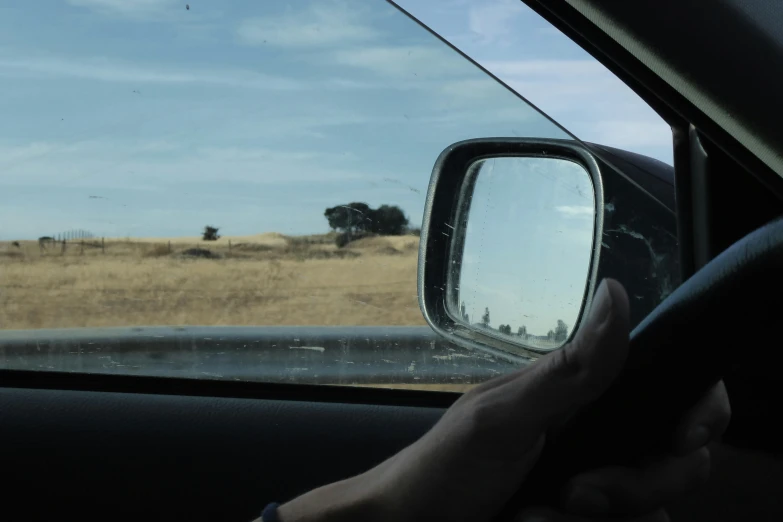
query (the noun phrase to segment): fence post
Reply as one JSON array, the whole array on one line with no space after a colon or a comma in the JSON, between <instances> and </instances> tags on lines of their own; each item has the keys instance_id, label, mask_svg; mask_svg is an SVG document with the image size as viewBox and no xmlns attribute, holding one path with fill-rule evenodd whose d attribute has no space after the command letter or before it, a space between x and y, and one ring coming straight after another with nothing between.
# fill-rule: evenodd
<instances>
[{"instance_id":1,"label":"fence post","mask_svg":"<svg viewBox=\"0 0 783 522\"><path fill-rule=\"evenodd\" d=\"M171 254L171 242L169 239L168 244L168 253Z\"/></svg>"},{"instance_id":2,"label":"fence post","mask_svg":"<svg viewBox=\"0 0 783 522\"><path fill-rule=\"evenodd\" d=\"M101 244L102 252L105 256L105 238L102 237L101 240Z\"/></svg>"},{"instance_id":3,"label":"fence post","mask_svg":"<svg viewBox=\"0 0 783 522\"><path fill-rule=\"evenodd\" d=\"M64 238L61 245L61 255L64 255L66 251L66 241Z\"/></svg>"},{"instance_id":4,"label":"fence post","mask_svg":"<svg viewBox=\"0 0 783 522\"><path fill-rule=\"evenodd\" d=\"M232 246L230 238L228 241L229 252L231 252Z\"/></svg>"},{"instance_id":5,"label":"fence post","mask_svg":"<svg viewBox=\"0 0 783 522\"><path fill-rule=\"evenodd\" d=\"M80 242L80 255L83 255L84 253L84 242L83 238Z\"/></svg>"}]
</instances>

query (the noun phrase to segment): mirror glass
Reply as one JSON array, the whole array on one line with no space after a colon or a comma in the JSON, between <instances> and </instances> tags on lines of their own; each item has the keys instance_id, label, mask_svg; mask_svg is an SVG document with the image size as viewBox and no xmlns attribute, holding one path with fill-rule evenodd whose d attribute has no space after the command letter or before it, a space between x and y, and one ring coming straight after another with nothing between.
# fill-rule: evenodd
<instances>
[{"instance_id":1,"label":"mirror glass","mask_svg":"<svg viewBox=\"0 0 783 522\"><path fill-rule=\"evenodd\" d=\"M480 160L472 165L464 188L455 231L462 240L455 243L451 261L449 312L456 321L487 329L492 334L533 349L544 350L558 348L566 342L578 320L589 277L594 238L596 208L594 187L590 174L583 166L570 160L550 157L496 157Z\"/></svg>"}]
</instances>

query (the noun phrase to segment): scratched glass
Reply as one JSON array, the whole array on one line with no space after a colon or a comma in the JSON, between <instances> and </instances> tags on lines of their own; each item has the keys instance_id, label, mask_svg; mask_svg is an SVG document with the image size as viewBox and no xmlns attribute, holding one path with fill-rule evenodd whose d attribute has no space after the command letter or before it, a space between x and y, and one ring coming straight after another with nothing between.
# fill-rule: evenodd
<instances>
[{"instance_id":1,"label":"scratched glass","mask_svg":"<svg viewBox=\"0 0 783 522\"><path fill-rule=\"evenodd\" d=\"M578 317L587 284L594 238L595 216L595 199L591 176L582 166L568 160L551 158L498 157L479 161L466 183L473 186L472 193L468 194L456 227L465 231L463 250L453 253L451 280L457 298L449 303L450 314L458 321L490 330L494 334L513 338L515 343L538 349L554 349L565 343Z\"/></svg>"}]
</instances>

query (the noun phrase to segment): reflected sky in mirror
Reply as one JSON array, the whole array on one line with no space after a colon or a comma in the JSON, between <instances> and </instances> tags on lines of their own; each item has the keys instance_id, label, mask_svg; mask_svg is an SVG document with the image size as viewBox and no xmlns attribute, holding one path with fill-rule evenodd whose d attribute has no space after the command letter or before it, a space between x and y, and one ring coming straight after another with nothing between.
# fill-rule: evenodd
<instances>
[{"instance_id":1,"label":"reflected sky in mirror","mask_svg":"<svg viewBox=\"0 0 783 522\"><path fill-rule=\"evenodd\" d=\"M507 157L481 160L468 216L462 266L459 283L459 303L452 303L452 313L462 314L462 302L471 324L483 323L489 310L489 327L497 330L502 326L507 333L517 334L522 327L528 336L535 336L544 341L549 336L548 348L563 342L553 343L553 335L563 336L563 322L570 333L577 319L585 290L592 251L594 228L594 191L589 173L581 166L566 159Z\"/></svg>"}]
</instances>

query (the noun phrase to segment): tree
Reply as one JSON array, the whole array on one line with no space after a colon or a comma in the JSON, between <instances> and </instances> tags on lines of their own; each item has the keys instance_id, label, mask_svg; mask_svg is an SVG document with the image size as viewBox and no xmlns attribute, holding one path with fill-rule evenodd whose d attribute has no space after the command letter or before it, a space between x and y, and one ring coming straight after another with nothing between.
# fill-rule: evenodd
<instances>
[{"instance_id":1,"label":"tree","mask_svg":"<svg viewBox=\"0 0 783 522\"><path fill-rule=\"evenodd\" d=\"M500 325L498 329L500 333L501 333L508 335L512 335L511 332L511 326L509 325Z\"/></svg>"},{"instance_id":2,"label":"tree","mask_svg":"<svg viewBox=\"0 0 783 522\"><path fill-rule=\"evenodd\" d=\"M409 221L402 210L398 206L382 205L377 209L370 211L370 231L377 234L384 235L402 235L406 233Z\"/></svg>"},{"instance_id":3,"label":"tree","mask_svg":"<svg viewBox=\"0 0 783 522\"><path fill-rule=\"evenodd\" d=\"M469 316L467 312L466 311L466 306L464 300L461 304L461 316L465 323L469 324Z\"/></svg>"},{"instance_id":4,"label":"tree","mask_svg":"<svg viewBox=\"0 0 783 522\"><path fill-rule=\"evenodd\" d=\"M484 309L486 310L482 316L481 322L482 326L487 327L489 327L490 323L490 313L488 307Z\"/></svg>"},{"instance_id":5,"label":"tree","mask_svg":"<svg viewBox=\"0 0 783 522\"><path fill-rule=\"evenodd\" d=\"M382 205L375 210L365 203L359 202L354 202L348 204L327 208L324 214L328 221L329 225L333 230L346 234L349 238L367 233L373 233L383 235L404 235L408 230L409 221L400 207L392 205Z\"/></svg>"},{"instance_id":6,"label":"tree","mask_svg":"<svg viewBox=\"0 0 783 522\"><path fill-rule=\"evenodd\" d=\"M554 340L561 342L565 342L568 337L568 327L562 320L558 320L557 325L554 331Z\"/></svg>"},{"instance_id":7,"label":"tree","mask_svg":"<svg viewBox=\"0 0 783 522\"><path fill-rule=\"evenodd\" d=\"M547 335L547 339L551 341L554 340L555 334L556 333L552 330L549 330L548 334Z\"/></svg>"},{"instance_id":8,"label":"tree","mask_svg":"<svg viewBox=\"0 0 783 522\"><path fill-rule=\"evenodd\" d=\"M527 338L527 333L526 326L523 325L518 328L517 335L524 338Z\"/></svg>"},{"instance_id":9,"label":"tree","mask_svg":"<svg viewBox=\"0 0 783 522\"><path fill-rule=\"evenodd\" d=\"M218 227L209 226L205 226L201 236L204 241L215 241L221 237L218 233L219 229Z\"/></svg>"},{"instance_id":10,"label":"tree","mask_svg":"<svg viewBox=\"0 0 783 522\"><path fill-rule=\"evenodd\" d=\"M339 205L325 210L324 214L328 221L329 225L332 229L343 233L350 237L367 232L370 229L372 209L366 203L356 202L343 205Z\"/></svg>"}]
</instances>

